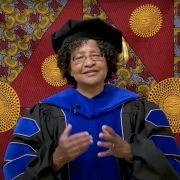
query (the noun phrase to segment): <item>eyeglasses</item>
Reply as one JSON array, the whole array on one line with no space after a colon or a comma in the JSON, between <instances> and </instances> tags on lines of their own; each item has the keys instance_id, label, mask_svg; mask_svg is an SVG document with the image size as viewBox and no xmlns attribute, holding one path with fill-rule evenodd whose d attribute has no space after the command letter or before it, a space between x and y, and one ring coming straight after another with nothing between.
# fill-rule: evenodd
<instances>
[{"instance_id":1,"label":"eyeglasses","mask_svg":"<svg viewBox=\"0 0 180 180\"><path fill-rule=\"evenodd\" d=\"M87 58L87 56L80 54L75 55L72 59L72 61L76 64L80 64L84 62ZM102 53L93 53L88 56L91 60L96 61L103 60L104 58L104 54Z\"/></svg>"}]
</instances>

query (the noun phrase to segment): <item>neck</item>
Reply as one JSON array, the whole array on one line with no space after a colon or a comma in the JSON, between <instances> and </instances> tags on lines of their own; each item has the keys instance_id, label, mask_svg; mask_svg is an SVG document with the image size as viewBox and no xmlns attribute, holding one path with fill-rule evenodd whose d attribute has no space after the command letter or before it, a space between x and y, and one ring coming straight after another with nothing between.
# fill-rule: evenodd
<instances>
[{"instance_id":1,"label":"neck","mask_svg":"<svg viewBox=\"0 0 180 180\"><path fill-rule=\"evenodd\" d=\"M78 85L76 90L81 94L86 97L89 98L89 99L94 97L102 92L104 88L104 82L102 85L92 86L82 86Z\"/></svg>"}]
</instances>

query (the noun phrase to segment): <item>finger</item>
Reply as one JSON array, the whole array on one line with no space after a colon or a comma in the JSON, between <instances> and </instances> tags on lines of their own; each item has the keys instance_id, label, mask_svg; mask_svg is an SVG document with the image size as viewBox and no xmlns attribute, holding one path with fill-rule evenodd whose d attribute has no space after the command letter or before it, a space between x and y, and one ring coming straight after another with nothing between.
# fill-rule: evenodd
<instances>
[{"instance_id":1,"label":"finger","mask_svg":"<svg viewBox=\"0 0 180 180\"><path fill-rule=\"evenodd\" d=\"M116 134L114 130L110 127L106 125L103 125L102 127L102 131L110 134L113 136L116 136Z\"/></svg>"},{"instance_id":2,"label":"finger","mask_svg":"<svg viewBox=\"0 0 180 180\"><path fill-rule=\"evenodd\" d=\"M67 142L70 149L83 148L81 147L85 144L92 144L93 142L92 137L91 136L87 136L85 137L77 138L69 141Z\"/></svg>"},{"instance_id":3,"label":"finger","mask_svg":"<svg viewBox=\"0 0 180 180\"><path fill-rule=\"evenodd\" d=\"M108 141L113 142L114 141L114 137L112 135L105 133L107 134L103 133L100 133L99 136L99 138L104 139Z\"/></svg>"},{"instance_id":4,"label":"finger","mask_svg":"<svg viewBox=\"0 0 180 180\"><path fill-rule=\"evenodd\" d=\"M114 143L109 142L105 142L99 141L97 143L98 146L106 148L112 148L113 144Z\"/></svg>"},{"instance_id":5,"label":"finger","mask_svg":"<svg viewBox=\"0 0 180 180\"><path fill-rule=\"evenodd\" d=\"M89 138L92 139L92 135L91 137L88 132L79 132L81 133L77 133L72 135L68 137L68 141L75 141L79 139L85 139Z\"/></svg>"},{"instance_id":6,"label":"finger","mask_svg":"<svg viewBox=\"0 0 180 180\"><path fill-rule=\"evenodd\" d=\"M103 133L108 134L110 133L104 128L103 127L102 125L102 129Z\"/></svg>"},{"instance_id":7,"label":"finger","mask_svg":"<svg viewBox=\"0 0 180 180\"><path fill-rule=\"evenodd\" d=\"M112 155L110 150L108 150L104 152L99 152L98 155L98 157L103 157Z\"/></svg>"},{"instance_id":8,"label":"finger","mask_svg":"<svg viewBox=\"0 0 180 180\"><path fill-rule=\"evenodd\" d=\"M73 154L81 154L87 150L88 148L92 143L93 142L85 142L80 144L78 145L80 146L74 146L71 148L70 148L69 152Z\"/></svg>"},{"instance_id":9,"label":"finger","mask_svg":"<svg viewBox=\"0 0 180 180\"><path fill-rule=\"evenodd\" d=\"M72 128L72 126L73 125L69 124L68 125L64 131L63 132L61 136L62 139L64 139L68 137L70 132Z\"/></svg>"},{"instance_id":10,"label":"finger","mask_svg":"<svg viewBox=\"0 0 180 180\"><path fill-rule=\"evenodd\" d=\"M83 142L85 143L80 143L78 147L77 143L75 147L74 144L72 147L68 148L69 150L68 151L69 157L72 157L74 159L78 156L85 152L92 143L93 142Z\"/></svg>"},{"instance_id":11,"label":"finger","mask_svg":"<svg viewBox=\"0 0 180 180\"><path fill-rule=\"evenodd\" d=\"M83 153L88 149L89 145L86 144L86 146L84 143L83 148L79 149L73 149L73 150L69 152L73 158L74 159Z\"/></svg>"},{"instance_id":12,"label":"finger","mask_svg":"<svg viewBox=\"0 0 180 180\"><path fill-rule=\"evenodd\" d=\"M79 146L80 142L81 143L87 142L92 143L93 139L92 141L92 136L91 136L86 132L80 132L82 133L78 133L70 136L65 139L61 139L60 144L60 146L62 146L67 149L69 149L73 148L77 146Z\"/></svg>"}]
</instances>

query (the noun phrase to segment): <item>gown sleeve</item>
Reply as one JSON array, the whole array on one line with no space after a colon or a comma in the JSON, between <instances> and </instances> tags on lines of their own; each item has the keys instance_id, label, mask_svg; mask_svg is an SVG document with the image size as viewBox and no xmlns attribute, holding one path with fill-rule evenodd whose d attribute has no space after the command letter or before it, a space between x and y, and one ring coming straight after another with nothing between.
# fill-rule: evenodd
<instances>
[{"instance_id":1,"label":"gown sleeve","mask_svg":"<svg viewBox=\"0 0 180 180\"><path fill-rule=\"evenodd\" d=\"M18 120L18 122L14 130L12 139L11 140L7 147L4 159L3 172L5 180L53 180L60 179L61 174L60 171L55 173L52 170L52 155L57 145L58 138L63 131L65 127L65 121L61 109L56 107L45 104L39 103L26 112L24 116Z\"/></svg>"},{"instance_id":2,"label":"gown sleeve","mask_svg":"<svg viewBox=\"0 0 180 180\"><path fill-rule=\"evenodd\" d=\"M180 180L180 152L176 141L170 128L169 123L163 111L158 108L158 106L144 99L134 101L124 106L124 113L122 114L123 118L124 129L130 129L124 132L125 140L129 142L134 159L132 163L126 163L126 167L122 167L128 174L128 179L135 180L170 180ZM121 168L125 162L120 161ZM128 128L129 125L132 128Z\"/></svg>"}]
</instances>

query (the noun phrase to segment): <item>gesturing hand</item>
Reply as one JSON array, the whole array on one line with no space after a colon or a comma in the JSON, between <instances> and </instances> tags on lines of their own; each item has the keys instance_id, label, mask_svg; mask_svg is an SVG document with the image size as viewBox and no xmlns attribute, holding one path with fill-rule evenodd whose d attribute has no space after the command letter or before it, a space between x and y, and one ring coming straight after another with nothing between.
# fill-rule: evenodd
<instances>
[{"instance_id":1,"label":"gesturing hand","mask_svg":"<svg viewBox=\"0 0 180 180\"><path fill-rule=\"evenodd\" d=\"M70 136L69 135L70 132L72 128L73 127L69 124L62 134L59 139L58 145L53 155L53 167L54 171L56 171L60 169L64 164L75 159L75 158L81 154L86 151L89 146L89 145L93 143L92 138L88 133L89 132L82 132L74 134Z\"/></svg>"},{"instance_id":2,"label":"gesturing hand","mask_svg":"<svg viewBox=\"0 0 180 180\"><path fill-rule=\"evenodd\" d=\"M97 144L97 145L102 147L109 148L107 151L98 153L98 156L101 157L113 155L119 158L123 158L127 160L128 161L132 161L133 157L131 151L129 143L128 143L124 140L117 134L115 133L113 129L108 126L104 126L106 125L102 126L102 130L103 132L99 134L99 137L103 139L107 140L107 142L98 141Z\"/></svg>"}]
</instances>

